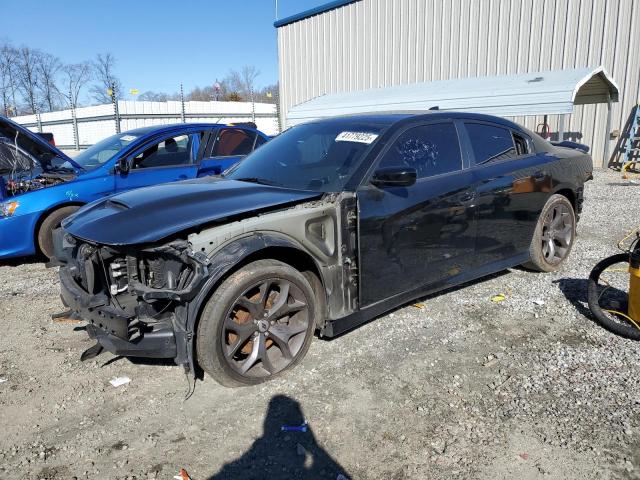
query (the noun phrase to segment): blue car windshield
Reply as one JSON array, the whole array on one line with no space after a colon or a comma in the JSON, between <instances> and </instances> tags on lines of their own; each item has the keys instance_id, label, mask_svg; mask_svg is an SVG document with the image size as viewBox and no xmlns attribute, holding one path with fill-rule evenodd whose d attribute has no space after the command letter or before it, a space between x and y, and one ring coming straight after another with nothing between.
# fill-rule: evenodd
<instances>
[{"instance_id":1,"label":"blue car windshield","mask_svg":"<svg viewBox=\"0 0 640 480\"><path fill-rule=\"evenodd\" d=\"M239 163L222 174L225 178L258 183L300 190L308 190L322 192L341 192L377 139L389 125L345 118L341 118L295 126L261 146Z\"/></svg>"},{"instance_id":2,"label":"blue car windshield","mask_svg":"<svg viewBox=\"0 0 640 480\"><path fill-rule=\"evenodd\" d=\"M90 147L74 157L74 161L79 164L86 170L93 170L103 165L110 160L123 149L139 138L138 136L128 133L121 133L106 138ZM71 167L68 161L62 167Z\"/></svg>"}]
</instances>

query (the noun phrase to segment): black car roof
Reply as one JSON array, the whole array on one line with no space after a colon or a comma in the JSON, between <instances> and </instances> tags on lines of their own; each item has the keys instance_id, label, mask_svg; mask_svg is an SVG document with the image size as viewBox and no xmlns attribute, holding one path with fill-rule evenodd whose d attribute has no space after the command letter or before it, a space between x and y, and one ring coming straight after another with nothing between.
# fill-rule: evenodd
<instances>
[{"instance_id":1,"label":"black car roof","mask_svg":"<svg viewBox=\"0 0 640 480\"><path fill-rule=\"evenodd\" d=\"M383 112L367 114L353 114L315 120L314 123L319 122L330 122L340 120L345 120L360 123L369 123L390 126L404 121L425 120L432 120L437 118L446 119L460 119L490 122L500 124L513 129L522 130L521 126L511 121L500 117L484 114L465 112L431 110L429 111L389 112Z\"/></svg>"}]
</instances>

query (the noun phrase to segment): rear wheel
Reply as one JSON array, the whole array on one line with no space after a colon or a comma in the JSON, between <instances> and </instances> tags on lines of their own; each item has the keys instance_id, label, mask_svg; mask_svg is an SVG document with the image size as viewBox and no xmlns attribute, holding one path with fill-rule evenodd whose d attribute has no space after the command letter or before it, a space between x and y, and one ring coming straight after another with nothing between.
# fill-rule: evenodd
<instances>
[{"instance_id":1,"label":"rear wheel","mask_svg":"<svg viewBox=\"0 0 640 480\"><path fill-rule=\"evenodd\" d=\"M300 362L308 350L315 330L317 309L313 290L304 275L286 264L273 260L261 260L251 263L234 273L219 287L206 304L199 321L196 343L198 363L207 373L224 386L237 386L258 384L276 376Z\"/></svg>"},{"instance_id":2,"label":"rear wheel","mask_svg":"<svg viewBox=\"0 0 640 480\"><path fill-rule=\"evenodd\" d=\"M530 254L531 260L524 266L537 271L550 272L557 270L570 254L575 239L576 227L576 216L572 205L568 199L562 195L554 194L549 199L545 205L539 217L530 247Z\"/></svg>"},{"instance_id":3,"label":"rear wheel","mask_svg":"<svg viewBox=\"0 0 640 480\"><path fill-rule=\"evenodd\" d=\"M47 258L52 258L54 254L52 233L54 229L58 228L63 220L77 211L81 207L77 206L66 206L58 209L52 212L45 218L41 224L37 234L37 241L39 249Z\"/></svg>"}]
</instances>

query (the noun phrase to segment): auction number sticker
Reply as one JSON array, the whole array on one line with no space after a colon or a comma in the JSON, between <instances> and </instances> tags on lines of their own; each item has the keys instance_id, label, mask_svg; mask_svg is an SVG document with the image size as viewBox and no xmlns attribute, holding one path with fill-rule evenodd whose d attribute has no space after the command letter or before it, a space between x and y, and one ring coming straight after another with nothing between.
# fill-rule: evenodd
<instances>
[{"instance_id":1,"label":"auction number sticker","mask_svg":"<svg viewBox=\"0 0 640 480\"><path fill-rule=\"evenodd\" d=\"M339 134L335 139L336 142L342 141L349 142L356 142L360 143L371 144L378 136L378 134L367 132L358 132L344 131Z\"/></svg>"},{"instance_id":2,"label":"auction number sticker","mask_svg":"<svg viewBox=\"0 0 640 480\"><path fill-rule=\"evenodd\" d=\"M121 140L126 142L130 142L136 139L137 137L133 135L123 135L121 138Z\"/></svg>"}]
</instances>

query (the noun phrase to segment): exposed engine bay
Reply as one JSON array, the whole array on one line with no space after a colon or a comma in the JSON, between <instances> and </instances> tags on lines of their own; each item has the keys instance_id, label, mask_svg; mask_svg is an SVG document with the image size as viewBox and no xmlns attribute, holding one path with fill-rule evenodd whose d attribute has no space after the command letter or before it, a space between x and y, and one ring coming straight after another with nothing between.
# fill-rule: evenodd
<instances>
[{"instance_id":1,"label":"exposed engine bay","mask_svg":"<svg viewBox=\"0 0 640 480\"><path fill-rule=\"evenodd\" d=\"M4 197L9 197L59 184L72 179L75 176L71 175L50 174L44 173L32 178L27 175L18 175L4 179Z\"/></svg>"},{"instance_id":2,"label":"exposed engine bay","mask_svg":"<svg viewBox=\"0 0 640 480\"><path fill-rule=\"evenodd\" d=\"M20 145L22 138L16 133L15 138L11 139L0 135L0 192L3 198L10 197L41 189L71 180L76 176L70 172L49 172L46 167L50 162L52 155L48 152L42 152L37 160Z\"/></svg>"}]
</instances>

